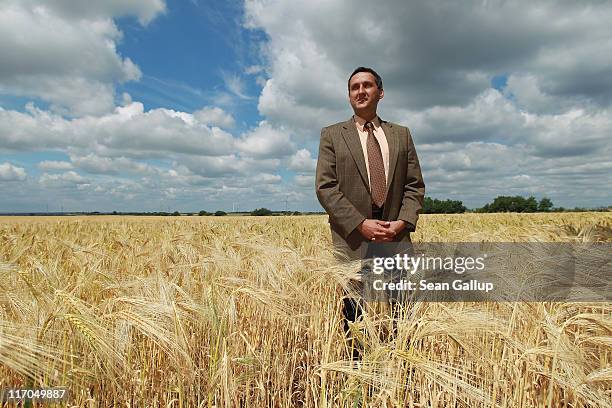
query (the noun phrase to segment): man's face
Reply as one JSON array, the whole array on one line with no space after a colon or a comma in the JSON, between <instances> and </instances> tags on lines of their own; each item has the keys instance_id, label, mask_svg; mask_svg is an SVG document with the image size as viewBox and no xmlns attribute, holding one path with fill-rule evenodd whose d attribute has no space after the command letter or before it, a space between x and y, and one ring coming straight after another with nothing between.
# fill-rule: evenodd
<instances>
[{"instance_id":1,"label":"man's face","mask_svg":"<svg viewBox=\"0 0 612 408\"><path fill-rule=\"evenodd\" d=\"M349 100L352 107L356 114L364 113L371 114L375 113L379 100L383 98L384 92L377 87L374 75L368 72L359 72L352 77L349 84Z\"/></svg>"}]
</instances>

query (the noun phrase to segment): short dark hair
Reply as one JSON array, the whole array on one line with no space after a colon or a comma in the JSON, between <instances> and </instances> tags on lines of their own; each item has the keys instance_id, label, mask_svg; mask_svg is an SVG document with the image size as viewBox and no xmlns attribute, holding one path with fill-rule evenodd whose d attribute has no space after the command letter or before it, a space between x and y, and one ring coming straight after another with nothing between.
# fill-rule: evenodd
<instances>
[{"instance_id":1,"label":"short dark hair","mask_svg":"<svg viewBox=\"0 0 612 408\"><path fill-rule=\"evenodd\" d=\"M366 72L370 73L375 77L375 81L377 86L380 90L383 90L383 84L382 79L378 73L374 70L372 68L366 67L362 67L362 66L355 69L350 76L348 80L348 87L350 92L350 81L355 74L362 72Z\"/></svg>"}]
</instances>

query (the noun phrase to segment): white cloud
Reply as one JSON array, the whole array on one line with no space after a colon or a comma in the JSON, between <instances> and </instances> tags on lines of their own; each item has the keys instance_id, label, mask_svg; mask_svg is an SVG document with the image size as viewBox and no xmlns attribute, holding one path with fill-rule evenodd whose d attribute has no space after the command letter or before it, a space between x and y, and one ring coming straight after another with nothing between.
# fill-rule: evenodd
<instances>
[{"instance_id":1,"label":"white cloud","mask_svg":"<svg viewBox=\"0 0 612 408\"><path fill-rule=\"evenodd\" d=\"M556 98L543 92L537 78L531 74L517 75L512 73L507 80L507 85L504 89L504 94L511 98L515 98L518 106L527 111L534 113L554 113L571 107L571 103L576 101L565 99Z\"/></svg>"},{"instance_id":2,"label":"white cloud","mask_svg":"<svg viewBox=\"0 0 612 408\"><path fill-rule=\"evenodd\" d=\"M247 155L259 158L265 158L280 157L288 155L295 151L295 146L291 141L288 133L284 129L275 128L265 121L261 121L256 128L242 136L236 143L236 147L243 153Z\"/></svg>"},{"instance_id":3,"label":"white cloud","mask_svg":"<svg viewBox=\"0 0 612 408\"><path fill-rule=\"evenodd\" d=\"M223 156L191 156L183 158L184 159L180 162L193 173L206 177L217 177L228 176L240 173L240 168L242 167L243 163L242 159L235 155L225 155Z\"/></svg>"},{"instance_id":4,"label":"white cloud","mask_svg":"<svg viewBox=\"0 0 612 408\"><path fill-rule=\"evenodd\" d=\"M499 138L507 139L513 132L513 128L524 126L524 119L518 110L496 90L490 89L475 97L473 101L465 106L437 106L419 111L406 111L399 109L391 114L398 122L408 124L416 139L421 143L466 142Z\"/></svg>"},{"instance_id":5,"label":"white cloud","mask_svg":"<svg viewBox=\"0 0 612 408\"><path fill-rule=\"evenodd\" d=\"M52 174L44 173L40 176L39 180L40 184L46 187L62 187L79 185L84 184L89 184L90 181L74 171L69 171L64 173L58 174Z\"/></svg>"},{"instance_id":6,"label":"white cloud","mask_svg":"<svg viewBox=\"0 0 612 408\"><path fill-rule=\"evenodd\" d=\"M270 39L262 48L262 56L268 63L266 70L270 78L260 96L259 109L272 123L303 129L314 128L341 120L347 107L346 82L348 74L358 65L374 65L384 79L386 94L382 106L383 115L386 108L418 111L436 106L464 106L488 88L492 77L505 74L533 76L541 86L541 93L562 99L569 98L578 103L589 100L608 106L612 100L612 81L607 73L612 62L612 38L608 22L612 16L612 4L603 2L549 3L539 5L536 12L530 2L476 1L457 3L391 1L385 3L384 24L373 24L380 13L379 5L363 0L341 0L325 2L294 3L275 0L247 0L245 4L246 27L264 30ZM326 117L328 112L334 113L335 119Z\"/></svg>"},{"instance_id":7,"label":"white cloud","mask_svg":"<svg viewBox=\"0 0 612 408\"><path fill-rule=\"evenodd\" d=\"M145 25L152 21L156 16L166 11L165 1L161 0L111 0L91 2L76 2L69 0L18 0L17 2L23 3L31 6L49 8L60 14L65 18L70 19L89 19L104 16L120 17L133 15L136 16L141 24Z\"/></svg>"},{"instance_id":8,"label":"white cloud","mask_svg":"<svg viewBox=\"0 0 612 408\"><path fill-rule=\"evenodd\" d=\"M234 140L232 135L216 127L211 128L200 122L191 114L162 108L145 111L143 105L137 101L128 105L116 108L112 113L100 116L88 116L80 118L66 119L58 115L30 106L25 113L0 109L0 146L6 149L20 150L69 149L78 153L85 152L81 157L92 152L104 156L157 157L169 152L188 154L201 154L220 155L232 152Z\"/></svg>"},{"instance_id":9,"label":"white cloud","mask_svg":"<svg viewBox=\"0 0 612 408\"><path fill-rule=\"evenodd\" d=\"M25 169L21 167L15 166L7 162L5 162L0 164L0 181L22 181L26 179L26 173Z\"/></svg>"},{"instance_id":10,"label":"white cloud","mask_svg":"<svg viewBox=\"0 0 612 408\"><path fill-rule=\"evenodd\" d=\"M294 155L289 158L288 164L288 168L293 171L303 173L314 173L316 166L316 160L312 158L309 150L305 149L299 149Z\"/></svg>"},{"instance_id":11,"label":"white cloud","mask_svg":"<svg viewBox=\"0 0 612 408\"><path fill-rule=\"evenodd\" d=\"M429 149L428 145L418 151L428 194L437 198L450 198L463 200L469 207L479 206L499 195L533 195L550 197L556 205L576 206L581 195L602 205L607 205L610 200L600 194L602 187L612 183L612 163L609 159L612 149L608 147L597 153L585 156L540 158L533 155L533 147L519 144L512 146L495 143L474 142L466 144L459 143L446 145L444 149Z\"/></svg>"},{"instance_id":12,"label":"white cloud","mask_svg":"<svg viewBox=\"0 0 612 408\"><path fill-rule=\"evenodd\" d=\"M581 109L575 109L559 114L535 114L524 111L507 99L496 89L488 89L478 96L470 103L461 107L434 107L416 112L399 110L392 112L398 122L408 124L417 143L417 151L420 144L465 143L480 141L495 141L508 145L520 144L531 147L529 153L537 157L547 157L576 156L599 150L610 144L608 135L612 129L612 109L602 109L592 112Z\"/></svg>"},{"instance_id":13,"label":"white cloud","mask_svg":"<svg viewBox=\"0 0 612 408\"><path fill-rule=\"evenodd\" d=\"M297 175L295 176L294 177L294 181L297 186L302 187L313 188L313 187L315 183L314 175Z\"/></svg>"},{"instance_id":14,"label":"white cloud","mask_svg":"<svg viewBox=\"0 0 612 408\"><path fill-rule=\"evenodd\" d=\"M201 109L194 112L193 113L194 118L200 122L207 125L214 126L218 126L224 128L230 128L235 125L235 121L231 114L227 113L222 109L218 107L205 107Z\"/></svg>"},{"instance_id":15,"label":"white cloud","mask_svg":"<svg viewBox=\"0 0 612 408\"><path fill-rule=\"evenodd\" d=\"M263 70L264 72L264 67L260 65L253 65L248 67L243 71L247 74L251 74L250 75L261 73Z\"/></svg>"},{"instance_id":16,"label":"white cloud","mask_svg":"<svg viewBox=\"0 0 612 408\"><path fill-rule=\"evenodd\" d=\"M226 73L222 73L222 78L224 82L227 89L233 94L237 96L242 99L250 99L251 97L247 95L245 90L246 86L243 79L238 75Z\"/></svg>"},{"instance_id":17,"label":"white cloud","mask_svg":"<svg viewBox=\"0 0 612 408\"><path fill-rule=\"evenodd\" d=\"M73 140L72 136L66 132L67 128L66 124L69 123L58 115L35 108L31 103L26 108L28 112L21 112L0 108L0 145L5 150L25 151L35 149L43 149L51 147L66 147L72 145L78 145L79 140Z\"/></svg>"},{"instance_id":18,"label":"white cloud","mask_svg":"<svg viewBox=\"0 0 612 408\"><path fill-rule=\"evenodd\" d=\"M127 105L116 108L112 114L70 119L29 106L27 113L0 110L0 145L13 151L54 150L70 155L70 161L46 161L39 163L39 168L47 172L40 176L38 185L23 189L35 197L40 187L53 189L53 193L74 200L72 208L129 208L158 210L167 208L164 200L188 200L191 206L239 199L245 193L251 200L273 200L258 204L272 207L279 197L288 194L291 188L282 183L282 178L277 172L282 163L281 159L295 151L287 134L264 123L237 138L218 128L206 126L199 115L165 109L144 110L142 103L126 101ZM68 169L76 170L56 174L50 172Z\"/></svg>"},{"instance_id":19,"label":"white cloud","mask_svg":"<svg viewBox=\"0 0 612 408\"><path fill-rule=\"evenodd\" d=\"M324 126L343 120L347 120L351 114L348 104L348 99L344 99L346 105L339 103L334 106L329 106L329 99L323 99L312 104L298 103L296 97L300 91L284 90L287 85L283 78L279 80L272 78L266 81L259 99L258 108L261 114L266 117L269 122L279 126L295 129L297 136L307 135L312 138ZM332 100L335 96L344 95L343 91L339 91L327 93ZM315 81L317 78L308 78L304 82Z\"/></svg>"},{"instance_id":20,"label":"white cloud","mask_svg":"<svg viewBox=\"0 0 612 408\"><path fill-rule=\"evenodd\" d=\"M38 168L44 171L65 170L69 170L73 168L72 164L70 162L64 161L53 161L45 160L38 163Z\"/></svg>"},{"instance_id":21,"label":"white cloud","mask_svg":"<svg viewBox=\"0 0 612 408\"><path fill-rule=\"evenodd\" d=\"M117 82L137 80L141 77L140 69L128 58L122 57L116 49L122 35L112 19L119 16L135 14L143 24L148 22L165 9L161 0L117 2L73 2L61 0L49 1L8 1L0 2L0 53L3 57L0 67L0 93L36 97L49 102L54 111L75 116L108 112L114 108L114 87Z\"/></svg>"},{"instance_id":22,"label":"white cloud","mask_svg":"<svg viewBox=\"0 0 612 408\"><path fill-rule=\"evenodd\" d=\"M525 128L528 137L523 136L521 140L534 146L536 155L544 157L562 157L583 156L610 148L610 133L612 129L612 109L589 112L582 109L573 109L562 114L550 115L541 115L527 114Z\"/></svg>"},{"instance_id":23,"label":"white cloud","mask_svg":"<svg viewBox=\"0 0 612 408\"><path fill-rule=\"evenodd\" d=\"M181 163L192 172L201 176L214 178L231 177L237 176L241 178L261 172L269 172L277 170L281 163L279 159L273 158L263 159L244 157L237 155L215 156L201 156L189 155L181 158Z\"/></svg>"},{"instance_id":24,"label":"white cloud","mask_svg":"<svg viewBox=\"0 0 612 408\"><path fill-rule=\"evenodd\" d=\"M74 167L81 169L91 174L106 174L119 175L132 174L149 175L156 174L157 170L153 167L145 163L139 162L123 157L114 158L102 157L93 154L89 154L81 157L77 156L71 156L71 161Z\"/></svg>"},{"instance_id":25,"label":"white cloud","mask_svg":"<svg viewBox=\"0 0 612 408\"><path fill-rule=\"evenodd\" d=\"M83 128L91 128L96 138L94 150L99 153L106 155L145 155L157 152L171 152L189 154L210 154L215 155L228 153L232 151L233 143L232 135L216 127L211 128L197 121L191 114L160 108L144 112L142 104L134 102L130 105L116 109L115 113L101 118L85 118L77 120L75 128L79 131Z\"/></svg>"},{"instance_id":26,"label":"white cloud","mask_svg":"<svg viewBox=\"0 0 612 408\"><path fill-rule=\"evenodd\" d=\"M254 178L259 179L260 183L269 184L277 184L281 183L282 179L280 175L264 173L258 175Z\"/></svg>"}]
</instances>

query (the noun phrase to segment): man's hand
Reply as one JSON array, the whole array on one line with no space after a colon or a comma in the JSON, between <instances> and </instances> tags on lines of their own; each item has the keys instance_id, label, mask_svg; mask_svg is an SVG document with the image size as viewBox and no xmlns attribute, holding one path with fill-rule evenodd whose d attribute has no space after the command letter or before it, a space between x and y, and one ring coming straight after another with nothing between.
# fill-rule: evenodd
<instances>
[{"instance_id":1,"label":"man's hand","mask_svg":"<svg viewBox=\"0 0 612 408\"><path fill-rule=\"evenodd\" d=\"M397 220L395 221L390 221L389 224L389 230L391 230L393 235L393 237L401 232L406 226L406 222L403 220Z\"/></svg>"},{"instance_id":2,"label":"man's hand","mask_svg":"<svg viewBox=\"0 0 612 408\"><path fill-rule=\"evenodd\" d=\"M357 227L360 233L369 241L384 242L391 242L397 234L404 229L406 224L404 220L390 221L386 221L370 219L366 219Z\"/></svg>"}]
</instances>

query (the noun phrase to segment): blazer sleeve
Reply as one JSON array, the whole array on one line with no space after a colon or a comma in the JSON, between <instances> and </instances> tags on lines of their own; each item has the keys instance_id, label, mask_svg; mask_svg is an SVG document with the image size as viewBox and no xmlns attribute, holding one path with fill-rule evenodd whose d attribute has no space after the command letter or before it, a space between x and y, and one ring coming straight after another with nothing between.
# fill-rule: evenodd
<instances>
[{"instance_id":1,"label":"blazer sleeve","mask_svg":"<svg viewBox=\"0 0 612 408\"><path fill-rule=\"evenodd\" d=\"M406 168L406 174L403 199L398 218L405 221L413 227L408 229L415 229L419 214L423 206L425 187L418 158L414 144L409 130L405 127L407 138L408 162Z\"/></svg>"},{"instance_id":2,"label":"blazer sleeve","mask_svg":"<svg viewBox=\"0 0 612 408\"><path fill-rule=\"evenodd\" d=\"M323 128L321 134L317 164L315 186L317 197L320 203L329 215L332 223L338 227L340 235L346 239L350 233L366 219L339 189L338 177L336 163L336 155L332 135L328 128Z\"/></svg>"}]
</instances>

